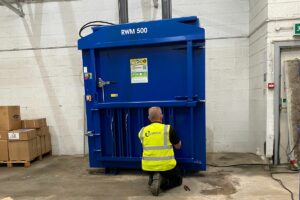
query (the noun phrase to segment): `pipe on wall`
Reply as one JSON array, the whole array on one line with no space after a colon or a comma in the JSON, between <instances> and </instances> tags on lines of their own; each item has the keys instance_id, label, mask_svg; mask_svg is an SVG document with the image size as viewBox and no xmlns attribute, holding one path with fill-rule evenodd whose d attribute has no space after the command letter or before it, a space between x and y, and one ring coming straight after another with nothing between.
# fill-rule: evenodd
<instances>
[{"instance_id":1,"label":"pipe on wall","mask_svg":"<svg viewBox=\"0 0 300 200\"><path fill-rule=\"evenodd\" d=\"M121 23L119 24L128 23L129 19L128 21L128 0L118 0L119 14L119 23Z\"/></svg>"},{"instance_id":2,"label":"pipe on wall","mask_svg":"<svg viewBox=\"0 0 300 200\"><path fill-rule=\"evenodd\" d=\"M128 0L118 0L119 16L119 22L120 24L127 23L129 22L128 11ZM162 17L163 19L167 19L172 18L172 0L163 0L161 1L162 5ZM154 0L153 3L154 3L154 7L156 8L158 7L158 3L157 0Z\"/></svg>"},{"instance_id":3,"label":"pipe on wall","mask_svg":"<svg viewBox=\"0 0 300 200\"><path fill-rule=\"evenodd\" d=\"M163 0L161 1L162 3L162 17L163 19L167 19L172 18L172 0Z\"/></svg>"}]
</instances>

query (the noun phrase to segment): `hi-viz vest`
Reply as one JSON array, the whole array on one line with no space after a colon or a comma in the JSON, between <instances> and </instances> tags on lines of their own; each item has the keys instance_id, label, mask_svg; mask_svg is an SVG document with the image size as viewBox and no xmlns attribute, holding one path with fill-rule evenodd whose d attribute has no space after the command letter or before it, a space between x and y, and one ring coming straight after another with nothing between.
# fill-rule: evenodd
<instances>
[{"instance_id":1,"label":"hi-viz vest","mask_svg":"<svg viewBox=\"0 0 300 200\"><path fill-rule=\"evenodd\" d=\"M159 123L154 123L142 128L139 133L139 137L141 141L143 147L142 164L142 169L146 171L165 171L173 169L176 165L176 160L175 160L173 147L170 141L169 137L170 125L167 125Z\"/></svg>"}]
</instances>

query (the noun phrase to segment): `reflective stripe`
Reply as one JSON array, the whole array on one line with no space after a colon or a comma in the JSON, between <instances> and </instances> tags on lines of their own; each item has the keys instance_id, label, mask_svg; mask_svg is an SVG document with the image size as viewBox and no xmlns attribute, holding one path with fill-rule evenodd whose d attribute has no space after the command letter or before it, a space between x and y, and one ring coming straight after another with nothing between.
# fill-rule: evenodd
<instances>
[{"instance_id":1,"label":"reflective stripe","mask_svg":"<svg viewBox=\"0 0 300 200\"><path fill-rule=\"evenodd\" d=\"M142 144L144 144L144 139L143 135L144 127L140 130L140 139Z\"/></svg>"},{"instance_id":2,"label":"reflective stripe","mask_svg":"<svg viewBox=\"0 0 300 200\"><path fill-rule=\"evenodd\" d=\"M171 160L175 158L174 156L167 156L165 157L143 157L143 160L160 161L163 160Z\"/></svg>"},{"instance_id":3,"label":"reflective stripe","mask_svg":"<svg viewBox=\"0 0 300 200\"><path fill-rule=\"evenodd\" d=\"M142 149L147 150L166 150L174 148L171 146L173 145L168 145L166 146L157 146L145 147Z\"/></svg>"},{"instance_id":4,"label":"reflective stripe","mask_svg":"<svg viewBox=\"0 0 300 200\"><path fill-rule=\"evenodd\" d=\"M168 125L164 125L164 146L167 146L168 145L167 142L168 129Z\"/></svg>"}]
</instances>

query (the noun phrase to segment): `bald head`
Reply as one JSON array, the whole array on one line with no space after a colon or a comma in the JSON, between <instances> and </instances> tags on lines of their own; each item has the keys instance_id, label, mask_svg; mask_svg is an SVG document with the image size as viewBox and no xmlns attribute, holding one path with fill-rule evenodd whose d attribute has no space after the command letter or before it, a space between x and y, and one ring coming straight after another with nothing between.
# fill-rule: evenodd
<instances>
[{"instance_id":1,"label":"bald head","mask_svg":"<svg viewBox=\"0 0 300 200\"><path fill-rule=\"evenodd\" d=\"M160 107L151 107L150 109L149 107L148 114L148 119L152 122L162 122L163 116L162 111Z\"/></svg>"}]
</instances>

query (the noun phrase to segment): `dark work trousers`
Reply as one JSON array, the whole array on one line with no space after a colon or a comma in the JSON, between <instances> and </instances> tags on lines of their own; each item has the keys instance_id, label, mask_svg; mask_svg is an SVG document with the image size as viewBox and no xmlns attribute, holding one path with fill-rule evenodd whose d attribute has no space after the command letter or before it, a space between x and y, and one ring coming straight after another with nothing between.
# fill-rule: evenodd
<instances>
[{"instance_id":1,"label":"dark work trousers","mask_svg":"<svg viewBox=\"0 0 300 200\"><path fill-rule=\"evenodd\" d=\"M159 187L163 190L167 190L181 185L182 183L182 177L180 173L180 170L176 167L170 170L166 171L161 171L159 172L162 176L163 179L162 180L161 187ZM149 172L149 179L152 180L153 174L157 172Z\"/></svg>"}]
</instances>

